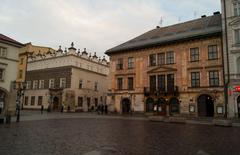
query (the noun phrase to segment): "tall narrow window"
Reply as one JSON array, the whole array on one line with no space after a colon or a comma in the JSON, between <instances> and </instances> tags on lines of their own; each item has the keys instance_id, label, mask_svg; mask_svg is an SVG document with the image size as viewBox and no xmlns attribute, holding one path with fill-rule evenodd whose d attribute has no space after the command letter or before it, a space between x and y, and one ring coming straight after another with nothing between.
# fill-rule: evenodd
<instances>
[{"instance_id":1,"label":"tall narrow window","mask_svg":"<svg viewBox=\"0 0 240 155\"><path fill-rule=\"evenodd\" d=\"M31 99L31 105L35 105L35 96L32 96Z\"/></svg>"},{"instance_id":2,"label":"tall narrow window","mask_svg":"<svg viewBox=\"0 0 240 155\"><path fill-rule=\"evenodd\" d=\"M44 80L39 80L39 89L44 89Z\"/></svg>"},{"instance_id":3,"label":"tall narrow window","mask_svg":"<svg viewBox=\"0 0 240 155\"><path fill-rule=\"evenodd\" d=\"M54 88L54 79L49 79L49 88Z\"/></svg>"},{"instance_id":4,"label":"tall narrow window","mask_svg":"<svg viewBox=\"0 0 240 155\"><path fill-rule=\"evenodd\" d=\"M151 54L149 57L149 65L152 66L156 66L156 54Z\"/></svg>"},{"instance_id":5,"label":"tall narrow window","mask_svg":"<svg viewBox=\"0 0 240 155\"><path fill-rule=\"evenodd\" d=\"M123 78L117 78L117 88L118 90L122 90L123 88Z\"/></svg>"},{"instance_id":6,"label":"tall narrow window","mask_svg":"<svg viewBox=\"0 0 240 155\"><path fill-rule=\"evenodd\" d=\"M83 87L83 80L79 80L79 89L82 89Z\"/></svg>"},{"instance_id":7,"label":"tall narrow window","mask_svg":"<svg viewBox=\"0 0 240 155\"><path fill-rule=\"evenodd\" d=\"M212 86L219 86L219 72L217 71L209 71L209 85Z\"/></svg>"},{"instance_id":8,"label":"tall narrow window","mask_svg":"<svg viewBox=\"0 0 240 155\"><path fill-rule=\"evenodd\" d=\"M94 85L94 90L97 91L98 89L98 82L95 82Z\"/></svg>"},{"instance_id":9,"label":"tall narrow window","mask_svg":"<svg viewBox=\"0 0 240 155\"><path fill-rule=\"evenodd\" d=\"M66 88L66 78L60 78L60 88Z\"/></svg>"},{"instance_id":10,"label":"tall narrow window","mask_svg":"<svg viewBox=\"0 0 240 155\"><path fill-rule=\"evenodd\" d=\"M168 74L167 77L167 88L168 92L173 92L174 90L174 74Z\"/></svg>"},{"instance_id":11,"label":"tall narrow window","mask_svg":"<svg viewBox=\"0 0 240 155\"><path fill-rule=\"evenodd\" d=\"M4 69L1 69L0 67L0 80L4 80Z\"/></svg>"},{"instance_id":12,"label":"tall narrow window","mask_svg":"<svg viewBox=\"0 0 240 155\"><path fill-rule=\"evenodd\" d=\"M119 58L117 61L117 64L116 69L118 70L122 70L123 68L123 58Z\"/></svg>"},{"instance_id":13,"label":"tall narrow window","mask_svg":"<svg viewBox=\"0 0 240 155\"><path fill-rule=\"evenodd\" d=\"M164 92L165 90L165 75L158 75L158 90Z\"/></svg>"},{"instance_id":14,"label":"tall narrow window","mask_svg":"<svg viewBox=\"0 0 240 155\"><path fill-rule=\"evenodd\" d=\"M240 16L240 2L237 2L237 1L233 4L234 8L234 16Z\"/></svg>"},{"instance_id":15,"label":"tall narrow window","mask_svg":"<svg viewBox=\"0 0 240 155\"><path fill-rule=\"evenodd\" d=\"M38 104L39 106L42 105L43 97L42 96L38 96Z\"/></svg>"},{"instance_id":16,"label":"tall narrow window","mask_svg":"<svg viewBox=\"0 0 240 155\"><path fill-rule=\"evenodd\" d=\"M200 73L198 72L192 72L191 75L191 87L200 87Z\"/></svg>"},{"instance_id":17,"label":"tall narrow window","mask_svg":"<svg viewBox=\"0 0 240 155\"><path fill-rule=\"evenodd\" d=\"M128 69L130 69L134 68L134 58L133 57L129 57L128 60Z\"/></svg>"},{"instance_id":18,"label":"tall narrow window","mask_svg":"<svg viewBox=\"0 0 240 155\"><path fill-rule=\"evenodd\" d=\"M150 82L149 80L150 84L150 92L152 92L152 93L156 91L156 76L154 75L152 76L150 76Z\"/></svg>"},{"instance_id":19,"label":"tall narrow window","mask_svg":"<svg viewBox=\"0 0 240 155\"><path fill-rule=\"evenodd\" d=\"M211 45L209 46L208 47L208 59L211 60L217 59L218 57L217 45Z\"/></svg>"},{"instance_id":20,"label":"tall narrow window","mask_svg":"<svg viewBox=\"0 0 240 155\"><path fill-rule=\"evenodd\" d=\"M33 83L33 89L38 89L38 80L34 80Z\"/></svg>"},{"instance_id":21,"label":"tall narrow window","mask_svg":"<svg viewBox=\"0 0 240 155\"><path fill-rule=\"evenodd\" d=\"M190 60L191 62L198 61L199 61L199 48L191 48L190 51Z\"/></svg>"},{"instance_id":22,"label":"tall narrow window","mask_svg":"<svg viewBox=\"0 0 240 155\"><path fill-rule=\"evenodd\" d=\"M170 51L166 53L166 58L167 62L165 63L169 64L173 64L174 62L174 52L172 51Z\"/></svg>"},{"instance_id":23,"label":"tall narrow window","mask_svg":"<svg viewBox=\"0 0 240 155\"><path fill-rule=\"evenodd\" d=\"M164 65L165 63L165 53L159 53L158 56L158 65Z\"/></svg>"},{"instance_id":24,"label":"tall narrow window","mask_svg":"<svg viewBox=\"0 0 240 155\"><path fill-rule=\"evenodd\" d=\"M240 74L240 56L237 60L237 73Z\"/></svg>"},{"instance_id":25,"label":"tall narrow window","mask_svg":"<svg viewBox=\"0 0 240 155\"><path fill-rule=\"evenodd\" d=\"M98 105L98 98L96 98L94 99L95 105L96 108Z\"/></svg>"},{"instance_id":26,"label":"tall narrow window","mask_svg":"<svg viewBox=\"0 0 240 155\"><path fill-rule=\"evenodd\" d=\"M18 78L21 79L22 79L23 71L21 70L19 70L19 73Z\"/></svg>"},{"instance_id":27,"label":"tall narrow window","mask_svg":"<svg viewBox=\"0 0 240 155\"><path fill-rule=\"evenodd\" d=\"M28 105L28 96L25 96L24 105Z\"/></svg>"},{"instance_id":28,"label":"tall narrow window","mask_svg":"<svg viewBox=\"0 0 240 155\"><path fill-rule=\"evenodd\" d=\"M234 29L235 35L235 44L240 44L240 29L236 29L235 31Z\"/></svg>"},{"instance_id":29,"label":"tall narrow window","mask_svg":"<svg viewBox=\"0 0 240 155\"><path fill-rule=\"evenodd\" d=\"M31 89L31 81L27 81L26 89Z\"/></svg>"},{"instance_id":30,"label":"tall narrow window","mask_svg":"<svg viewBox=\"0 0 240 155\"><path fill-rule=\"evenodd\" d=\"M7 48L3 47L0 47L0 57L7 57Z\"/></svg>"},{"instance_id":31,"label":"tall narrow window","mask_svg":"<svg viewBox=\"0 0 240 155\"><path fill-rule=\"evenodd\" d=\"M133 90L133 83L134 85L133 81L133 77L128 77L128 90Z\"/></svg>"}]
</instances>

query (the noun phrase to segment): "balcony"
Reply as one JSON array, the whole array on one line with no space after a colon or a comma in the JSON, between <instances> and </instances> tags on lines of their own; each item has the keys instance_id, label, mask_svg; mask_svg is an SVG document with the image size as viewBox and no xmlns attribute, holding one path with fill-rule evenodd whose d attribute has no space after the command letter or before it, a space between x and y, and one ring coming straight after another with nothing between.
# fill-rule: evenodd
<instances>
[{"instance_id":1,"label":"balcony","mask_svg":"<svg viewBox=\"0 0 240 155\"><path fill-rule=\"evenodd\" d=\"M167 87L166 89L164 88L156 88L144 87L144 95L147 96L153 96L151 95L156 96L164 96L162 95L166 96L173 95L173 96L177 96L179 95L179 91L178 86L175 86L171 87Z\"/></svg>"}]
</instances>

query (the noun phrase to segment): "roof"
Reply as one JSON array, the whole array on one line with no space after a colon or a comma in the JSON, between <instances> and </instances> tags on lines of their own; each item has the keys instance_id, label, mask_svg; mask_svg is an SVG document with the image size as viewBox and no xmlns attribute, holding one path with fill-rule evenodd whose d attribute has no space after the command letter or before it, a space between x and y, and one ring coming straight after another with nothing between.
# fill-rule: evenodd
<instances>
[{"instance_id":1,"label":"roof","mask_svg":"<svg viewBox=\"0 0 240 155\"><path fill-rule=\"evenodd\" d=\"M221 18L221 14L216 14L214 15L197 19L169 26L160 28L157 27L157 28L149 31L135 38L117 46L110 49L105 52L107 54L111 54L116 53L122 51L133 50L138 49L155 46L161 45L177 41L186 40L196 38L203 37L211 35L221 34L222 30Z\"/></svg>"},{"instance_id":2,"label":"roof","mask_svg":"<svg viewBox=\"0 0 240 155\"><path fill-rule=\"evenodd\" d=\"M14 46L20 47L25 46L23 44L11 38L0 33L0 42L1 42L13 45Z\"/></svg>"}]
</instances>

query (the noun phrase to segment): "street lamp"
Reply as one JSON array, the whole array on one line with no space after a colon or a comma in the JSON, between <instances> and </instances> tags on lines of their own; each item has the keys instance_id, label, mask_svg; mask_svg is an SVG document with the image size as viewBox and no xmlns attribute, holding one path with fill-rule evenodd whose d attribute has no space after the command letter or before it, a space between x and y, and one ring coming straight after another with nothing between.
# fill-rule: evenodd
<instances>
[{"instance_id":1,"label":"street lamp","mask_svg":"<svg viewBox=\"0 0 240 155\"><path fill-rule=\"evenodd\" d=\"M17 91L16 107L17 113L17 117L16 122L19 122L20 120L20 111L21 99L24 95L24 91L26 88L26 82L20 82L14 81L14 84Z\"/></svg>"}]
</instances>

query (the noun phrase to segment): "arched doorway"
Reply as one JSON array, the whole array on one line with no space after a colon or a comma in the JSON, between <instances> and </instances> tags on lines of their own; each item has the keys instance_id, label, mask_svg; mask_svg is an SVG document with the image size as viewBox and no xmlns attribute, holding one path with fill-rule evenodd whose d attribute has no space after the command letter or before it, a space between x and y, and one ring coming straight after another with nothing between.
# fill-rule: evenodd
<instances>
[{"instance_id":1,"label":"arched doorway","mask_svg":"<svg viewBox=\"0 0 240 155\"><path fill-rule=\"evenodd\" d=\"M170 114L178 114L180 111L179 104L179 100L178 99L174 97L175 98L171 98L169 102L169 106Z\"/></svg>"},{"instance_id":2,"label":"arched doorway","mask_svg":"<svg viewBox=\"0 0 240 155\"><path fill-rule=\"evenodd\" d=\"M214 115L214 105L212 97L210 95L202 94L204 95L200 95L197 100L198 104L198 116L203 117L213 117Z\"/></svg>"},{"instance_id":3,"label":"arched doorway","mask_svg":"<svg viewBox=\"0 0 240 155\"><path fill-rule=\"evenodd\" d=\"M59 98L55 96L53 99L53 110L58 110L59 108Z\"/></svg>"},{"instance_id":4,"label":"arched doorway","mask_svg":"<svg viewBox=\"0 0 240 155\"><path fill-rule=\"evenodd\" d=\"M154 108L154 99L152 98L147 98L146 103L146 112L153 112Z\"/></svg>"},{"instance_id":5,"label":"arched doorway","mask_svg":"<svg viewBox=\"0 0 240 155\"><path fill-rule=\"evenodd\" d=\"M5 107L6 99L6 93L2 90L0 88L0 116L3 112Z\"/></svg>"},{"instance_id":6,"label":"arched doorway","mask_svg":"<svg viewBox=\"0 0 240 155\"><path fill-rule=\"evenodd\" d=\"M157 111L159 115L161 115L165 116L166 114L166 100L165 99L161 97L161 98L158 99L157 106Z\"/></svg>"},{"instance_id":7,"label":"arched doorway","mask_svg":"<svg viewBox=\"0 0 240 155\"><path fill-rule=\"evenodd\" d=\"M122 114L129 114L131 109L131 102L128 98L124 98L122 101Z\"/></svg>"},{"instance_id":8,"label":"arched doorway","mask_svg":"<svg viewBox=\"0 0 240 155\"><path fill-rule=\"evenodd\" d=\"M237 99L238 112L238 117L240 117L240 94Z\"/></svg>"}]
</instances>

